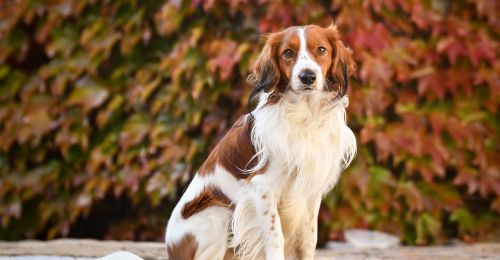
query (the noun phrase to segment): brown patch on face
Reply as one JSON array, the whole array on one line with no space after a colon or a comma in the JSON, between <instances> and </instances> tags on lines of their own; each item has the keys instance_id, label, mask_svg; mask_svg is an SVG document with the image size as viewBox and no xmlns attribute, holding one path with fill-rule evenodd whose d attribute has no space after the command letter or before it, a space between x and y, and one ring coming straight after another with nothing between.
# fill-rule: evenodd
<instances>
[{"instance_id":1,"label":"brown patch on face","mask_svg":"<svg viewBox=\"0 0 500 260\"><path fill-rule=\"evenodd\" d=\"M334 85L325 85L327 91L334 91L336 85L339 92L339 96L343 96L347 90L348 84L348 76L355 71L356 67L355 63L352 58L352 51L344 46L341 40L336 26L332 24L328 27L324 28L314 25L305 26L305 31L308 53L316 62L321 68L323 75ZM326 49L325 53L320 53L320 46Z\"/></svg>"},{"instance_id":2,"label":"brown patch on face","mask_svg":"<svg viewBox=\"0 0 500 260\"><path fill-rule=\"evenodd\" d=\"M283 56L283 52L288 49L292 50L295 54L299 51L300 40L297 34L297 27L291 27L280 32L271 34L265 38L266 42L257 60L254 65L253 73L248 78L249 83L255 87L249 98L249 104L256 95L262 91L271 93L268 99L268 105L277 103L280 98L281 93L285 92L289 83L293 67L296 61L296 55L291 58L286 58Z\"/></svg>"},{"instance_id":3,"label":"brown patch on face","mask_svg":"<svg viewBox=\"0 0 500 260\"><path fill-rule=\"evenodd\" d=\"M284 31L283 33L284 35L279 47L279 57L278 62L280 70L281 75L285 77L287 82L289 82L292 76L293 67L294 67L297 61L297 55L300 49L300 41L297 28L294 27ZM290 57L286 55L285 51L291 51L291 55ZM285 89L280 89L281 92L285 91Z\"/></svg>"},{"instance_id":4,"label":"brown patch on face","mask_svg":"<svg viewBox=\"0 0 500 260\"><path fill-rule=\"evenodd\" d=\"M348 87L348 76L352 74L356 69L356 64L352 57L352 51L346 47L340 39L339 33L336 26L332 24L328 27L324 29L327 37L333 47L333 53L332 51L333 58L330 69L326 75L335 84L339 86L339 92L337 96L341 97L345 95Z\"/></svg>"},{"instance_id":5,"label":"brown patch on face","mask_svg":"<svg viewBox=\"0 0 500 260\"><path fill-rule=\"evenodd\" d=\"M195 257L196 252L197 248L197 244L196 240L192 234L185 234L181 240L174 244L168 245L167 248L168 259L173 260L193 260Z\"/></svg>"},{"instance_id":6,"label":"brown patch on face","mask_svg":"<svg viewBox=\"0 0 500 260\"><path fill-rule=\"evenodd\" d=\"M304 32L305 34L308 54L320 67L323 75L329 75L329 70L332 65L333 55L332 55L335 51L333 46L328 38L328 29L323 28L315 25L309 25L304 28ZM324 48L327 50L324 52L320 52L320 48Z\"/></svg>"},{"instance_id":7,"label":"brown patch on face","mask_svg":"<svg viewBox=\"0 0 500 260\"><path fill-rule=\"evenodd\" d=\"M199 212L209 207L217 206L220 207L231 208L232 201L222 192L219 188L211 186L212 187L207 187L196 197L192 200L186 203L183 207L181 212L181 216L186 219Z\"/></svg>"},{"instance_id":8,"label":"brown patch on face","mask_svg":"<svg viewBox=\"0 0 500 260\"><path fill-rule=\"evenodd\" d=\"M238 179L246 179L262 172L264 169L256 173L248 174L241 170L252 169L257 164L257 158L254 158L256 152L251 140L251 133L253 126L254 119L250 116L241 116L210 154L199 170L200 177L213 173L217 164L221 165L225 169Z\"/></svg>"}]
</instances>

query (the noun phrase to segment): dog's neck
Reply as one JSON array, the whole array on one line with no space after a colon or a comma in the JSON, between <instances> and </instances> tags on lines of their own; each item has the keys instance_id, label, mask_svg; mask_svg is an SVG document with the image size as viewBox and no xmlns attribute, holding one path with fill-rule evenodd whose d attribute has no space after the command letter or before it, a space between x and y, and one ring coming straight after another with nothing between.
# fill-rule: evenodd
<instances>
[{"instance_id":1,"label":"dog's neck","mask_svg":"<svg viewBox=\"0 0 500 260\"><path fill-rule=\"evenodd\" d=\"M268 161L272 163L280 163L285 175L293 179L291 185L299 191L305 189L318 188L323 192L333 185L338 179L343 163L350 162L355 153L356 145L353 133L345 124L345 109L348 103L348 98L344 97L336 101L330 96L318 94L310 94L301 96L288 96L281 99L275 104L265 106L266 98L262 96L256 110L252 113L255 118L254 126L252 130L252 140L261 162Z\"/></svg>"}]
</instances>

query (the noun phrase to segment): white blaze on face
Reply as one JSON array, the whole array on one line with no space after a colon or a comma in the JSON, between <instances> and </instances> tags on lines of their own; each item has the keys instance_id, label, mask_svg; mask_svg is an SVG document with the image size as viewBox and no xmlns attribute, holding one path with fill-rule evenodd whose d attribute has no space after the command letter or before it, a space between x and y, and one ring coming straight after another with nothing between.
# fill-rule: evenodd
<instances>
[{"instance_id":1,"label":"white blaze on face","mask_svg":"<svg viewBox=\"0 0 500 260\"><path fill-rule=\"evenodd\" d=\"M300 46L299 51L297 55L297 60L292 72L292 77L291 81L293 90L296 91L301 91L305 86L311 87L315 90L321 90L323 86L324 82L322 73L321 68L309 54L307 48L307 43L304 28L300 28L296 31L300 40ZM315 82L311 85L307 85L301 82L299 76L301 72L306 71L304 70L309 70L315 73L316 77Z\"/></svg>"}]
</instances>

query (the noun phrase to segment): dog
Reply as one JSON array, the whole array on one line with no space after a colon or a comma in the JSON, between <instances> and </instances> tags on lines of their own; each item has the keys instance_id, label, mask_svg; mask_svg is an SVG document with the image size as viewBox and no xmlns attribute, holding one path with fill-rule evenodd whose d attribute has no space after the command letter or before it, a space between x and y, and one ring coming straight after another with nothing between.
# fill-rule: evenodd
<instances>
[{"instance_id":1,"label":"dog","mask_svg":"<svg viewBox=\"0 0 500 260\"><path fill-rule=\"evenodd\" d=\"M265 44L254 65L248 81L254 87L249 99L249 104L255 99L256 106L251 112L240 117L209 155L196 174L173 211L167 226L165 238L169 259L313 259L317 240L317 219L322 197L335 186L342 172L351 162L356 152L356 138L346 123L348 76L356 67L352 57L352 51L341 42L336 24L324 28L314 25L291 27L265 37Z\"/></svg>"}]
</instances>

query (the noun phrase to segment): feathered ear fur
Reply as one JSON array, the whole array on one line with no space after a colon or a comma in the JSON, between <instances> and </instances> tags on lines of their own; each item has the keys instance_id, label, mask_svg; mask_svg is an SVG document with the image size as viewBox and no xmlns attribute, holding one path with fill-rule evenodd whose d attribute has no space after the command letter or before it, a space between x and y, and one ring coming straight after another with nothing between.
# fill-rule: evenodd
<instances>
[{"instance_id":1,"label":"feathered ear fur","mask_svg":"<svg viewBox=\"0 0 500 260\"><path fill-rule=\"evenodd\" d=\"M327 28L328 38L332 46L333 46L332 61L329 78L335 85L339 86L339 91L337 96L337 100L346 94L348 87L348 78L356 69L356 65L352 57L352 51L343 44L340 40L339 34L336 26L333 24Z\"/></svg>"},{"instance_id":2,"label":"feathered ear fur","mask_svg":"<svg viewBox=\"0 0 500 260\"><path fill-rule=\"evenodd\" d=\"M251 101L261 92L271 92L280 85L281 79L281 75L278 62L279 54L278 52L282 38L282 33L274 33L265 37L266 42L254 65L252 74L248 76L247 80L254 88L249 98L248 103L250 108Z\"/></svg>"}]
</instances>

